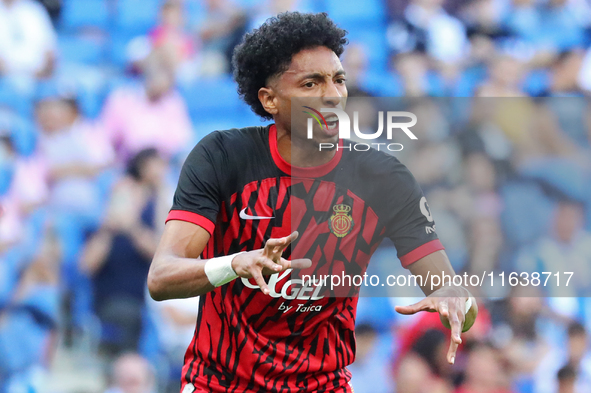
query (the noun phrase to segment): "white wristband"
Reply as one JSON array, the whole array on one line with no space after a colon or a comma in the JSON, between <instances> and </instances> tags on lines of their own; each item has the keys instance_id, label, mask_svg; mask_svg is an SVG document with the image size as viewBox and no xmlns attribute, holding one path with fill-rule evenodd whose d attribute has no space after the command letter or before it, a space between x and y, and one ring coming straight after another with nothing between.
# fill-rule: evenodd
<instances>
[{"instance_id":1,"label":"white wristband","mask_svg":"<svg viewBox=\"0 0 591 393\"><path fill-rule=\"evenodd\" d=\"M470 297L467 298L465 305L465 313L466 315L471 308L472 306L472 298Z\"/></svg>"},{"instance_id":2,"label":"white wristband","mask_svg":"<svg viewBox=\"0 0 591 393\"><path fill-rule=\"evenodd\" d=\"M232 262L234 258L243 252L209 259L205 264L204 269L205 273L211 284L217 287L221 286L237 278L238 276L232 267Z\"/></svg>"}]
</instances>

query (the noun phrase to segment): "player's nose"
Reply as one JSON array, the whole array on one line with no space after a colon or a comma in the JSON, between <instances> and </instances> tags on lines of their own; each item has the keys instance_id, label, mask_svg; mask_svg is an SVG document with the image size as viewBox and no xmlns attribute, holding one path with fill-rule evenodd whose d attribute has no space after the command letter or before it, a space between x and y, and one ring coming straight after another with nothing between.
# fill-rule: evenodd
<instances>
[{"instance_id":1,"label":"player's nose","mask_svg":"<svg viewBox=\"0 0 591 393\"><path fill-rule=\"evenodd\" d=\"M336 83L332 81L327 84L327 87L322 98L323 100L323 104L327 106L336 107L340 104L343 97L342 93L339 89Z\"/></svg>"}]
</instances>

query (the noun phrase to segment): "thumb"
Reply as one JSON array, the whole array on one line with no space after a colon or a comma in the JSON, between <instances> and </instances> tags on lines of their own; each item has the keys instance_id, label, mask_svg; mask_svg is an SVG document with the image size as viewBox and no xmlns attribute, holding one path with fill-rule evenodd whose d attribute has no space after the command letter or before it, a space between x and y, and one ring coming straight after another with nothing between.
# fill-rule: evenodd
<instances>
[{"instance_id":1,"label":"thumb","mask_svg":"<svg viewBox=\"0 0 591 393\"><path fill-rule=\"evenodd\" d=\"M422 300L421 301L411 305L403 306L396 306L395 309L398 313L405 315L410 315L423 311L431 311L431 307L428 303L428 299L426 298Z\"/></svg>"}]
</instances>

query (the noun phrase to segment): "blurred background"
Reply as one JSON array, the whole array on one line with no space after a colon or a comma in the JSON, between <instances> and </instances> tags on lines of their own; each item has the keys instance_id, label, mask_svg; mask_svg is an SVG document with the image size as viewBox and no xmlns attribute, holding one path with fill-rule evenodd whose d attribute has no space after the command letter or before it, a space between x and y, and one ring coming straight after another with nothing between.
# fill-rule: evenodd
<instances>
[{"instance_id":1,"label":"blurred background","mask_svg":"<svg viewBox=\"0 0 591 393\"><path fill-rule=\"evenodd\" d=\"M419 140L397 155L415 174L426 194L437 223L437 229L456 270L490 269L554 270L574 261L591 268L591 107L587 97L591 91L591 5L583 0L227 0L0 0L0 392L99 393L177 392L183 355L193 333L198 299L154 303L146 296L145 279L184 159L195 143L212 130L263 124L237 97L230 61L232 50L246 32L282 10L325 11L349 33L350 44L342 56L350 97L422 97L415 114L430 121L416 125ZM552 393L591 392L591 354L589 347L591 304L585 297L554 298L518 289L497 294L481 293L479 321L465 337L454 367L444 363L449 334L440 325L437 315L396 316L392 307L415 299L365 296L359 299L357 360L351 367L355 392L442 393ZM377 252L370 269L393 264L388 243ZM453 97L453 114L438 104L437 97Z\"/></svg>"}]
</instances>

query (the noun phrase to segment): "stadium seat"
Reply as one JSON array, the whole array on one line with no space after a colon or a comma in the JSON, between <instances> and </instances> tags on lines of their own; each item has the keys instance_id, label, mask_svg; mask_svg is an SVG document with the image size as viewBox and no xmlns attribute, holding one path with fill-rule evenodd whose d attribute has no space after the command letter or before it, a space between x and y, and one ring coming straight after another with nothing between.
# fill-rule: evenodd
<instances>
[{"instance_id":1,"label":"stadium seat","mask_svg":"<svg viewBox=\"0 0 591 393\"><path fill-rule=\"evenodd\" d=\"M326 7L323 0L300 0L298 3L298 9L303 10L307 12L311 12L316 13L326 11Z\"/></svg>"},{"instance_id":2,"label":"stadium seat","mask_svg":"<svg viewBox=\"0 0 591 393\"><path fill-rule=\"evenodd\" d=\"M129 43L135 36L123 33L115 33L111 35L109 43L108 54L108 58L111 63L116 66L121 67L125 66L127 62L127 47Z\"/></svg>"},{"instance_id":3,"label":"stadium seat","mask_svg":"<svg viewBox=\"0 0 591 393\"><path fill-rule=\"evenodd\" d=\"M86 27L94 27L107 30L109 26L109 5L107 0L68 0L64 1L62 11L60 23L60 27L65 30L69 30L78 29Z\"/></svg>"},{"instance_id":4,"label":"stadium seat","mask_svg":"<svg viewBox=\"0 0 591 393\"><path fill-rule=\"evenodd\" d=\"M403 85L400 77L396 74L386 71L379 73L368 72L363 81L363 87L375 96L388 97L397 97L403 95Z\"/></svg>"},{"instance_id":5,"label":"stadium seat","mask_svg":"<svg viewBox=\"0 0 591 393\"><path fill-rule=\"evenodd\" d=\"M195 27L200 26L203 22L205 18L205 13L204 6L203 2L199 1L187 1L184 3L185 15L186 20L189 26Z\"/></svg>"},{"instance_id":6,"label":"stadium seat","mask_svg":"<svg viewBox=\"0 0 591 393\"><path fill-rule=\"evenodd\" d=\"M101 64L105 58L105 46L101 39L97 37L88 37L77 35L61 35L59 38L59 49L61 57L65 62L76 63L80 63L90 65L94 65Z\"/></svg>"},{"instance_id":7,"label":"stadium seat","mask_svg":"<svg viewBox=\"0 0 591 393\"><path fill-rule=\"evenodd\" d=\"M387 70L388 66L389 49L385 32L385 27L378 23L371 28L367 29L361 29L357 26L349 28L346 26L341 26L349 32L347 37L351 43L359 43L364 46L368 59L368 69L370 73L381 72Z\"/></svg>"},{"instance_id":8,"label":"stadium seat","mask_svg":"<svg viewBox=\"0 0 591 393\"><path fill-rule=\"evenodd\" d=\"M156 26L161 2L160 0L119 0L116 5L114 23L116 30L129 35L139 35L146 34L152 28Z\"/></svg>"},{"instance_id":9,"label":"stadium seat","mask_svg":"<svg viewBox=\"0 0 591 393\"><path fill-rule=\"evenodd\" d=\"M325 6L328 13L338 24L353 23L371 26L384 21L386 13L384 2L381 0L366 0L361 3L356 0L326 0Z\"/></svg>"},{"instance_id":10,"label":"stadium seat","mask_svg":"<svg viewBox=\"0 0 591 393\"><path fill-rule=\"evenodd\" d=\"M32 114L32 106L33 108L32 98L22 92L17 90L10 82L0 78L0 108L4 106L8 108L22 116L27 117Z\"/></svg>"},{"instance_id":11,"label":"stadium seat","mask_svg":"<svg viewBox=\"0 0 591 393\"><path fill-rule=\"evenodd\" d=\"M523 82L522 85L523 90L528 94L535 97L541 95L546 92L549 88L550 84L550 72L545 69L537 69L539 70L534 70L528 73Z\"/></svg>"},{"instance_id":12,"label":"stadium seat","mask_svg":"<svg viewBox=\"0 0 591 393\"><path fill-rule=\"evenodd\" d=\"M180 89L181 93L185 98L192 118L196 118L216 120L240 110L241 103L236 92L236 85L230 77L223 77L221 78L201 80L189 86L182 86Z\"/></svg>"},{"instance_id":13,"label":"stadium seat","mask_svg":"<svg viewBox=\"0 0 591 393\"><path fill-rule=\"evenodd\" d=\"M36 138L36 133L33 124L29 117L22 116L10 110L3 110L1 106L5 105L3 98L4 98L4 94L0 94L0 128L6 128L12 131L12 141L19 154L27 156L33 152L35 148Z\"/></svg>"},{"instance_id":14,"label":"stadium seat","mask_svg":"<svg viewBox=\"0 0 591 393\"><path fill-rule=\"evenodd\" d=\"M452 95L455 97L470 97L474 96L475 91L478 85L482 83L486 79L487 73L486 67L480 66L475 66L462 71L453 88Z\"/></svg>"}]
</instances>

